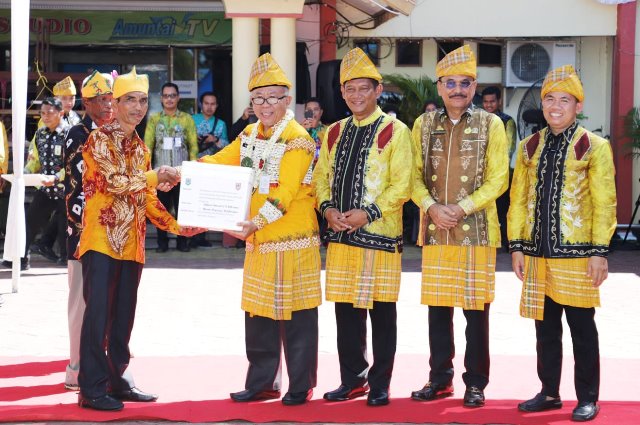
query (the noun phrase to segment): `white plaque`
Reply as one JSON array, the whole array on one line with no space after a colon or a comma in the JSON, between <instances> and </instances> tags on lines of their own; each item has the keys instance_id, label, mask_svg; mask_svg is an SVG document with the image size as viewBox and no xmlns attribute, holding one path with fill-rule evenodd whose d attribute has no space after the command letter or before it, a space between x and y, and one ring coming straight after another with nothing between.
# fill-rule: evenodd
<instances>
[{"instance_id":1,"label":"white plaque","mask_svg":"<svg viewBox=\"0 0 640 425\"><path fill-rule=\"evenodd\" d=\"M190 226L206 228L212 230L241 230L237 223L248 219L250 202L252 191L253 169L246 167L211 164L192 161L186 161L182 163L180 197L178 212L178 223L183 226Z\"/></svg>"}]
</instances>

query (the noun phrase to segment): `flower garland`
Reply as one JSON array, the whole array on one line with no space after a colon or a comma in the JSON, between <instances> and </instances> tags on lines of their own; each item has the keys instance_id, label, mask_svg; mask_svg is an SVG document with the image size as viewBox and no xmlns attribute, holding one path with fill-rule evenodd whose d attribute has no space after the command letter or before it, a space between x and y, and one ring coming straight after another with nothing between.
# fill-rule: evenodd
<instances>
[{"instance_id":1,"label":"flower garland","mask_svg":"<svg viewBox=\"0 0 640 425\"><path fill-rule=\"evenodd\" d=\"M287 110L283 118L273 126L273 133L267 142L260 159L256 165L250 155L241 159L241 166L253 168L255 170L253 182L254 189L258 187L261 175L266 165L266 161L289 122L294 118L294 112L288 109ZM254 126L247 142L250 154L252 153L257 137L260 120Z\"/></svg>"}]
</instances>

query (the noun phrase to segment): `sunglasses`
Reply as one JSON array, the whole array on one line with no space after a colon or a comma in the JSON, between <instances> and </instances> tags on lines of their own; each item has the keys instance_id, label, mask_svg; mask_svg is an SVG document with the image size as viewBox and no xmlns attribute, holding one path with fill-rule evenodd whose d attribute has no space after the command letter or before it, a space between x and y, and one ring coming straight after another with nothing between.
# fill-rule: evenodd
<instances>
[{"instance_id":1,"label":"sunglasses","mask_svg":"<svg viewBox=\"0 0 640 425\"><path fill-rule=\"evenodd\" d=\"M459 82L454 81L456 80L450 79L449 79L445 81L439 80L441 84L443 84L447 89L451 90L456 88L457 86L463 89L467 89L471 86L472 82L472 81L465 79Z\"/></svg>"}]
</instances>

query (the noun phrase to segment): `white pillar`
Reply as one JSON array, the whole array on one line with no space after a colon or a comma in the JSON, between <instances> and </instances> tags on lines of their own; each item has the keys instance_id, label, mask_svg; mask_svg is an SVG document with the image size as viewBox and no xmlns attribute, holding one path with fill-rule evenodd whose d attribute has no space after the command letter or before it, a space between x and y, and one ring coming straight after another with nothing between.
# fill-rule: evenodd
<instances>
[{"instance_id":1,"label":"white pillar","mask_svg":"<svg viewBox=\"0 0 640 425\"><path fill-rule=\"evenodd\" d=\"M252 65L259 55L259 19L254 17L234 17L232 20L232 70L233 74L232 99L232 109L233 111L232 122L238 119L249 104L249 94L247 86Z\"/></svg>"},{"instance_id":2,"label":"white pillar","mask_svg":"<svg viewBox=\"0 0 640 425\"><path fill-rule=\"evenodd\" d=\"M295 110L296 67L296 23L295 18L271 18L271 43L270 52L276 61L282 68L293 85L290 95L294 98L290 108Z\"/></svg>"}]
</instances>

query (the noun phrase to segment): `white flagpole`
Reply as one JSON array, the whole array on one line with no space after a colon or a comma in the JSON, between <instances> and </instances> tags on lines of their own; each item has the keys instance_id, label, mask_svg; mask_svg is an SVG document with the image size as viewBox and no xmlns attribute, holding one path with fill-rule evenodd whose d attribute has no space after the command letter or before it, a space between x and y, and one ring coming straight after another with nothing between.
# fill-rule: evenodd
<instances>
[{"instance_id":1,"label":"white flagpole","mask_svg":"<svg viewBox=\"0 0 640 425\"><path fill-rule=\"evenodd\" d=\"M11 0L11 70L12 92L12 129L13 169L15 177L11 190L4 251L4 258L13 262L12 269L12 291L17 293L20 277L20 259L24 254L26 234L24 205L25 189L23 173L24 161L25 129L27 101L28 67L29 37L29 22L30 0Z\"/></svg>"}]
</instances>

